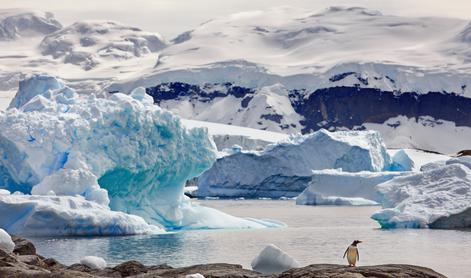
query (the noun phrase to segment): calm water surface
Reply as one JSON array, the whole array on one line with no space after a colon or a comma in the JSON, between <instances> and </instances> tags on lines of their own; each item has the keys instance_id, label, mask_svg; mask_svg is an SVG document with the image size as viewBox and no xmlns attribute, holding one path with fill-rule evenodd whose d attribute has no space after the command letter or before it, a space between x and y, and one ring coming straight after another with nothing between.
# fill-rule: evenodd
<instances>
[{"instance_id":1,"label":"calm water surface","mask_svg":"<svg viewBox=\"0 0 471 278\"><path fill-rule=\"evenodd\" d=\"M342 256L345 249L355 238L364 241L360 246L360 265L395 263L415 264L430 267L450 277L471 277L471 231L423 230L380 230L376 222L368 218L379 207L296 206L292 200L285 201L259 200L210 200L199 201L202 205L213 207L237 216L275 219L285 222L289 227L279 229L190 231L169 234L146 236L61 238L31 238L40 253L47 257L53 257L66 264L76 263L84 256L89 255L102 256L111 266L127 260L136 259L146 264L159 264L166 263L173 266L185 266L202 263L218 262L237 263L250 269L250 262L267 244L274 243L299 261L303 265L314 263L345 263Z\"/></svg>"}]
</instances>

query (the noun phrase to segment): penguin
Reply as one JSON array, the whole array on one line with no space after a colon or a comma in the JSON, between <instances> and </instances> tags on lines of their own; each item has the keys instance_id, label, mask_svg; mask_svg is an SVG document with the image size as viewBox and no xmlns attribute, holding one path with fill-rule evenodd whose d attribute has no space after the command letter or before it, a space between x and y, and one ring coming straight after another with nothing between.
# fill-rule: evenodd
<instances>
[{"instance_id":1,"label":"penguin","mask_svg":"<svg viewBox=\"0 0 471 278\"><path fill-rule=\"evenodd\" d=\"M343 256L344 259L346 255L347 256L347 260L349 264L349 267L355 267L357 261L359 261L359 254L357 246L357 244L363 242L355 239L352 244L347 248Z\"/></svg>"}]
</instances>

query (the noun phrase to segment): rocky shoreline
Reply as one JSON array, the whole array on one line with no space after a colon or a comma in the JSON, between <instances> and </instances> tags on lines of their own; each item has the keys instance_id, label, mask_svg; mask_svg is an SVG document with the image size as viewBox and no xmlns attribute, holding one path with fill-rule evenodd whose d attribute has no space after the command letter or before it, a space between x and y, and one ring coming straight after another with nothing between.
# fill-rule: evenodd
<instances>
[{"instance_id":1,"label":"rocky shoreline","mask_svg":"<svg viewBox=\"0 0 471 278\"><path fill-rule=\"evenodd\" d=\"M45 258L38 254L33 244L24 238L13 237L15 248L12 254L0 249L0 277L93 277L160 277L164 278L195 277L230 278L281 277L285 278L292 277L340 277L344 278L379 277L392 277L410 278L414 277L429 278L440 278L447 277L428 268L418 266L397 264L370 266L364 266L353 268L341 265L325 264L314 264L299 268L294 268L277 275L265 275L251 270L243 269L241 265L228 264L222 263L198 265L186 267L174 268L167 265L145 266L137 261L128 261L113 267L107 267L100 270L91 268L82 264L64 265L51 258Z\"/></svg>"}]
</instances>

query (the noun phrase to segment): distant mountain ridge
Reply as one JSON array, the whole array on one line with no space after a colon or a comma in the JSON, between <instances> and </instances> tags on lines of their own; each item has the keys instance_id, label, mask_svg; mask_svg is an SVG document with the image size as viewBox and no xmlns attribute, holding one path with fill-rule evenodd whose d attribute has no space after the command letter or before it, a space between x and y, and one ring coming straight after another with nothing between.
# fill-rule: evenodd
<instances>
[{"instance_id":1,"label":"distant mountain ridge","mask_svg":"<svg viewBox=\"0 0 471 278\"><path fill-rule=\"evenodd\" d=\"M24 33L0 51L0 89L11 92L24 74L45 72L58 76L79 93L128 92L141 85L153 96L155 103L187 119L242 126L285 133L308 133L323 128L331 130L356 129L374 129L380 131L389 147L419 148L445 153L468 149L471 136L470 110L471 88L471 23L461 19L430 17L415 18L389 15L359 7L332 7L319 11L282 7L223 16L206 22L168 41L159 35L109 21L91 21L79 22L63 27L57 22L55 31L36 34L38 41L30 45L20 44ZM44 14L39 21L52 23L57 21L49 14ZM10 17L15 13L0 11L0 19ZM18 27L28 26L15 21Z\"/></svg>"}]
</instances>

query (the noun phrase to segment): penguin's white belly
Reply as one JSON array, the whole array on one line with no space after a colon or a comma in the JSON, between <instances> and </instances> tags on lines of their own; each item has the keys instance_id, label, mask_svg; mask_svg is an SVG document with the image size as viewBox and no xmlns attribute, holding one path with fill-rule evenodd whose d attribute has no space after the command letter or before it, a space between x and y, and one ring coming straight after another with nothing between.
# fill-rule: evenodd
<instances>
[{"instance_id":1,"label":"penguin's white belly","mask_svg":"<svg viewBox=\"0 0 471 278\"><path fill-rule=\"evenodd\" d=\"M357 247L353 246L349 246L347 252L347 259L350 265L351 264L356 264L358 258L357 257Z\"/></svg>"}]
</instances>

